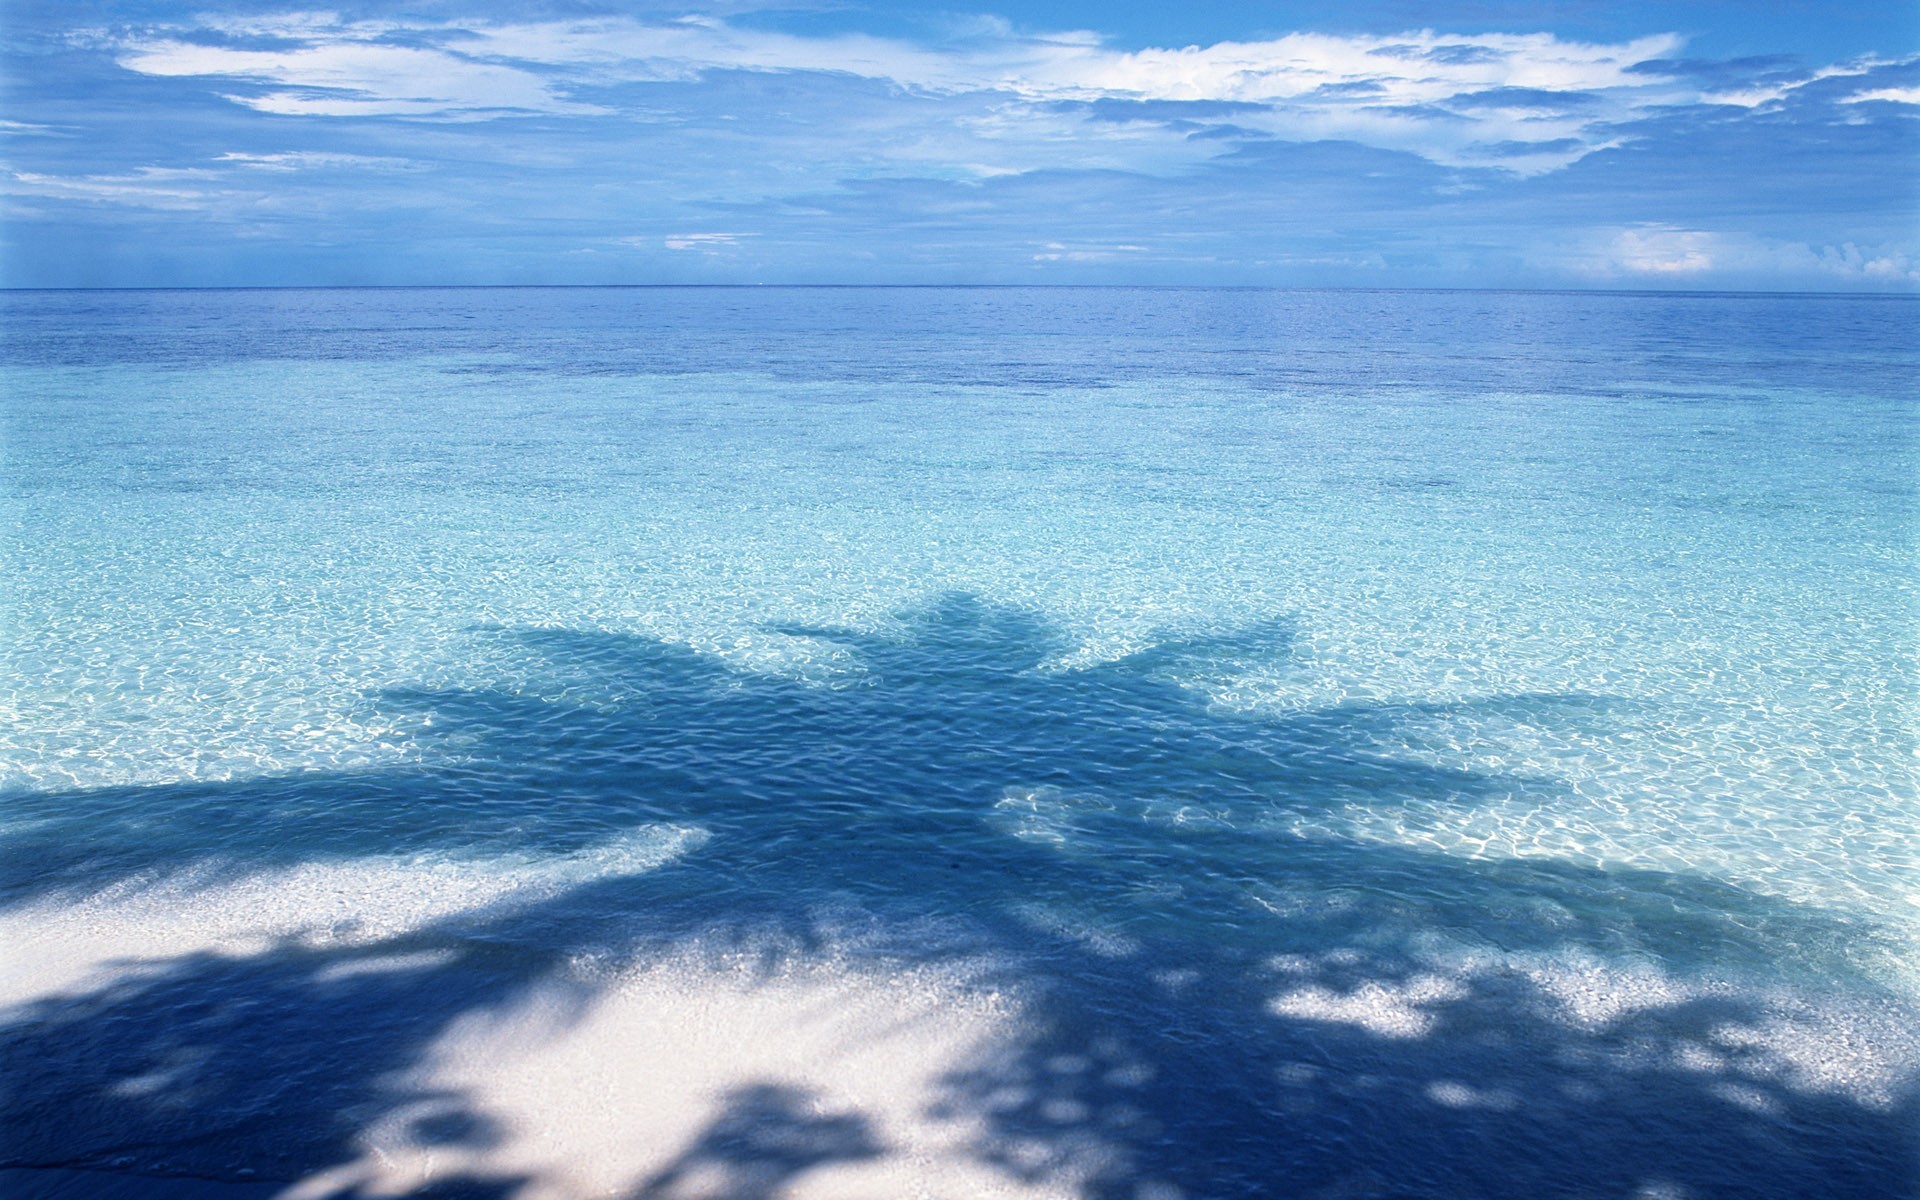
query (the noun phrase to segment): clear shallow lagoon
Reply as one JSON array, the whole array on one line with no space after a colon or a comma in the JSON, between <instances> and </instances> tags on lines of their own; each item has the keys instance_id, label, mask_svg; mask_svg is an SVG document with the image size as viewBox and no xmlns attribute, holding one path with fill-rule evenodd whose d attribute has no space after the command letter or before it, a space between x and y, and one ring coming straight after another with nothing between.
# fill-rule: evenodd
<instances>
[{"instance_id":1,"label":"clear shallow lagoon","mask_svg":"<svg viewBox=\"0 0 1920 1200\"><path fill-rule=\"evenodd\" d=\"M295 1185L299 1197L441 1189L479 1195L1648 1196L1907 1196L1920 1184L1920 799L1916 799L1916 301L1890 298L1028 289L674 289L3 293L7 549L0 883L8 1164Z\"/></svg>"}]
</instances>

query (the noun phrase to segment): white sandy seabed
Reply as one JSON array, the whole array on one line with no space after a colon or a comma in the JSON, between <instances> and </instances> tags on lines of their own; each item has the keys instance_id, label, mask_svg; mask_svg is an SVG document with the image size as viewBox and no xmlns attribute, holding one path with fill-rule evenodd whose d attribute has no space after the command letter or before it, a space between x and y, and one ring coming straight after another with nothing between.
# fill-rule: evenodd
<instances>
[{"instance_id":1,"label":"white sandy seabed","mask_svg":"<svg viewBox=\"0 0 1920 1200\"><path fill-rule=\"evenodd\" d=\"M507 1005L461 1018L379 1089L401 1100L381 1107L357 1135L360 1157L284 1187L286 1200L405 1194L440 1179L521 1177L523 1198L602 1196L652 1185L662 1196L722 1196L754 1187L735 1165L699 1151L701 1135L727 1106L758 1095L782 1114L820 1129L859 1129L845 1141L854 1152L783 1181L781 1194L800 1197L1063 1196L1072 1194L1073 1164L1053 1162L1048 1183L1034 1184L983 1163L972 1152L986 1136L975 1120L934 1116L941 1079L1017 1034L1023 1016L1017 998L979 982L982 964L961 962L917 971L882 970L838 950L768 969L760 955L690 952L615 970L583 961ZM382 955L377 949L429 924L471 913L501 914L595 878L644 872L704 840L699 830L654 827L571 855L490 860L373 859L301 866L212 883L188 874L20 907L0 917L0 1021L19 1021L36 1003L69 1001L158 974L190 955L244 958L291 944L371 950L321 970L318 985L355 973L412 970L452 956L453 951L409 948ZM413 1132L452 1109L478 1117L497 1133L483 1149L423 1144ZM119 1090L161 1092L169 1080L133 1078Z\"/></svg>"},{"instance_id":2,"label":"white sandy seabed","mask_svg":"<svg viewBox=\"0 0 1920 1200\"><path fill-rule=\"evenodd\" d=\"M373 1089L392 1101L369 1107L354 1137L355 1157L305 1178L269 1185L284 1200L405 1194L442 1179L510 1179L520 1200L636 1194L673 1198L774 1194L799 1198L1073 1196L1092 1175L1124 1165L1124 1152L1093 1133L1023 1145L988 1130L981 1108L941 1103L953 1077L1030 1044L1035 1016L1001 965L964 954L907 969L866 951L857 932L828 932L822 946L773 956L697 947L634 963L573 962L543 984L458 1019ZM298 866L234 878L187 872L87 895L43 899L0 915L0 1022L18 1023L43 1003L70 1004L110 987L134 987L193 954L242 960L277 947L358 948L316 977L418 969L455 953L408 934L467 912L498 915L588 880L644 872L700 845L701 830L651 826L570 855L500 859L373 859ZM1316 983L1315 961L1272 962L1274 1016L1362 1028L1388 1047L1432 1032L1432 1007L1462 998L1477 974L1525 978L1568 1027L1589 1032L1741 985L1768 1020L1715 1033L1717 1040L1659 1048L1698 1072L1720 1098L1765 1113L1772 1088L1845 1097L1871 1110L1889 1111L1915 1079L1920 1041L1904 1010L1663 973L1580 957L1434 953L1426 973L1337 991ZM728 1111L753 1117L753 1108L837 1140L837 1152L810 1156L804 1144L787 1147L778 1178L755 1178L756 1164L714 1150L711 1132ZM1527 1097L1464 1080L1416 1082L1436 1108L1525 1106ZM437 1117L483 1121L491 1137L437 1142L418 1137ZM1101 1070L1108 1084L1152 1086L1143 1070L1118 1056L1108 1063L1055 1063L1062 1070ZM31 1173L46 1196L89 1194L86 1175ZM165 1094L168 1078L122 1079L118 1092ZM1178 1191L1146 1182L1139 1200L1173 1200Z\"/></svg>"}]
</instances>

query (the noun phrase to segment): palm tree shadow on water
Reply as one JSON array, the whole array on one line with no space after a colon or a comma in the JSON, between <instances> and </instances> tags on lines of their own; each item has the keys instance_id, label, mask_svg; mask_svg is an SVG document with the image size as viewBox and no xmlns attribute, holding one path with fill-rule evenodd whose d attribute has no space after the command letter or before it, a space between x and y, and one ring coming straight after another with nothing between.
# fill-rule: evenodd
<instances>
[{"instance_id":1,"label":"palm tree shadow on water","mask_svg":"<svg viewBox=\"0 0 1920 1200\"><path fill-rule=\"evenodd\" d=\"M17 798L0 899L14 911L141 884L195 857L205 889L302 864L452 853L575 855L649 822L705 831L705 843L653 871L581 878L527 901L478 907L371 940L291 938L249 954L197 952L9 1012L0 1033L9 1165L317 1178L362 1154L356 1131L398 1119L413 1144L480 1155L512 1136L469 1095L424 1090L405 1070L461 1020L559 990L587 1012L595 992L568 964L653 962L689 949L757 955L765 970L831 952L848 922L864 925L872 962L906 969L963 957L1022 998L1020 1033L942 1074L930 1115L972 1122L974 1158L1002 1174L1098 1200L1178 1196L1902 1196L1914 1191L1916 1098L1898 1079L1871 1096L1792 1072L1748 1035L1777 1021L1754 988L1672 990L1582 1021L1539 962L1564 960L1739 981L1800 972L1870 1008L1903 1004L1850 972L1839 949L1862 932L1835 916L1679 874L1465 858L1291 831L1292 819L1371 802L1465 805L1551 783L1436 767L1405 749L1413 732L1471 721L1607 722L1609 705L1592 697L1520 695L1457 705L1358 704L1280 717L1221 713L1179 683L1197 669L1284 652L1284 622L1073 671L1048 669L1063 643L1033 615L954 595L916 616L901 637L791 628L859 669L834 687L738 672L685 648L632 636L545 630L513 634L551 666L550 693L451 691L391 695L463 745L461 755L419 769ZM693 1138L631 1187L634 1197L778 1197L824 1170L887 1154L882 1124L775 1079L741 1079ZM511 1196L529 1178L504 1169L444 1174L423 1191Z\"/></svg>"}]
</instances>

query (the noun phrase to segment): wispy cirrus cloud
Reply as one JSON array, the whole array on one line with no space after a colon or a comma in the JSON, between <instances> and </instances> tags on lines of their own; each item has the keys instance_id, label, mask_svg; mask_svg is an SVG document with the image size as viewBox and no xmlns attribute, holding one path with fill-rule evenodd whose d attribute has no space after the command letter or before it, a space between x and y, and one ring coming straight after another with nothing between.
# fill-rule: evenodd
<instances>
[{"instance_id":1,"label":"wispy cirrus cloud","mask_svg":"<svg viewBox=\"0 0 1920 1200\"><path fill-rule=\"evenodd\" d=\"M336 281L1184 281L1648 286L1913 287L1920 56L1861 52L1820 62L1789 53L1713 59L1678 36L1610 20L1607 33L1302 32L1188 43L1132 32L1036 32L993 17L770 12L668 18L651 2L612 17L563 0L515 8L479 0L363 0L349 14L254 11L75 30L51 0L34 0L38 41L0 46L19 104L2 131L6 149L4 254L17 278L110 281L141 254L233 282L298 276ZM60 245L97 251L83 274Z\"/></svg>"},{"instance_id":2,"label":"wispy cirrus cloud","mask_svg":"<svg viewBox=\"0 0 1920 1200\"><path fill-rule=\"evenodd\" d=\"M755 237L751 233L715 232L676 233L660 240L665 249L676 251L695 251L707 254L717 254L740 245L743 239ZM650 239L621 239L626 244L645 246L650 243Z\"/></svg>"},{"instance_id":3,"label":"wispy cirrus cloud","mask_svg":"<svg viewBox=\"0 0 1920 1200\"><path fill-rule=\"evenodd\" d=\"M1609 128L1642 109L1698 98L1701 88L1684 77L1637 69L1680 48L1680 37L1662 33L1611 45L1566 41L1549 34L1488 34L1469 39L1424 30L1384 37L1297 33L1270 40L1125 51L1110 48L1090 32L1020 35L993 25L969 39L933 46L860 34L810 36L737 26L711 18L648 22L631 19L453 24L337 21L307 13L122 35L115 44L119 64L139 74L212 79L233 102L279 115L464 119L522 115L604 116L623 112L605 97L610 88L687 81L715 72L810 73L870 79L921 97L987 92L1002 97L997 127L973 126L979 141L1006 140L1042 126L1063 104L1178 103L1238 106L1234 127L1245 133L1303 140L1338 138L1415 153L1448 165L1490 165L1520 174L1549 170L1619 142Z\"/></svg>"},{"instance_id":4,"label":"wispy cirrus cloud","mask_svg":"<svg viewBox=\"0 0 1920 1200\"><path fill-rule=\"evenodd\" d=\"M100 202L156 209L201 209L213 199L215 171L145 167L128 172L112 174L59 175L22 171L11 172L0 188L4 194L88 202Z\"/></svg>"},{"instance_id":5,"label":"wispy cirrus cloud","mask_svg":"<svg viewBox=\"0 0 1920 1200\"><path fill-rule=\"evenodd\" d=\"M1046 243L1030 257L1036 262L1107 262L1127 256L1148 252L1150 247L1140 244L1120 243L1106 244L1066 243L1055 241Z\"/></svg>"},{"instance_id":6,"label":"wispy cirrus cloud","mask_svg":"<svg viewBox=\"0 0 1920 1200\"><path fill-rule=\"evenodd\" d=\"M0 180L0 194L16 197L32 197L178 211L248 210L268 212L288 206L287 199L261 177L259 173L399 171L422 170L422 165L403 158L309 151L264 153L229 151L194 166L142 166L116 173L56 174L15 170Z\"/></svg>"},{"instance_id":7,"label":"wispy cirrus cloud","mask_svg":"<svg viewBox=\"0 0 1920 1200\"><path fill-rule=\"evenodd\" d=\"M285 115L454 117L510 112L587 113L601 110L564 100L546 81L524 70L432 49L380 43L366 32L347 25L334 34L305 37L294 48L254 50L164 38L134 42L123 50L119 62L129 70L152 76L207 77L267 85L267 89L227 95L229 99L260 111Z\"/></svg>"},{"instance_id":8,"label":"wispy cirrus cloud","mask_svg":"<svg viewBox=\"0 0 1920 1200\"><path fill-rule=\"evenodd\" d=\"M69 132L47 125L21 121L0 119L0 135L66 137L73 135Z\"/></svg>"},{"instance_id":9,"label":"wispy cirrus cloud","mask_svg":"<svg viewBox=\"0 0 1920 1200\"><path fill-rule=\"evenodd\" d=\"M398 170L417 169L421 165L405 158L333 152L303 151L256 153L229 151L216 156L215 163L265 170L286 171L325 169Z\"/></svg>"},{"instance_id":10,"label":"wispy cirrus cloud","mask_svg":"<svg viewBox=\"0 0 1920 1200\"><path fill-rule=\"evenodd\" d=\"M1846 103L1884 102L1908 105L1920 105L1920 84L1907 86L1875 88L1858 92L1844 98Z\"/></svg>"}]
</instances>

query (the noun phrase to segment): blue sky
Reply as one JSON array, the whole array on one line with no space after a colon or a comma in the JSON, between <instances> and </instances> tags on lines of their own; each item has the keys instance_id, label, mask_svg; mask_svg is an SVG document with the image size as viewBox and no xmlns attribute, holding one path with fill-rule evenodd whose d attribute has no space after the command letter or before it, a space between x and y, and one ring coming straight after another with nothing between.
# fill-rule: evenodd
<instances>
[{"instance_id":1,"label":"blue sky","mask_svg":"<svg viewBox=\"0 0 1920 1200\"><path fill-rule=\"evenodd\" d=\"M935 4L376 3L339 6L6 0L0 67L0 281L9 286L586 283L1076 283L1920 290L1920 5L1765 3L1270 2Z\"/></svg>"}]
</instances>

